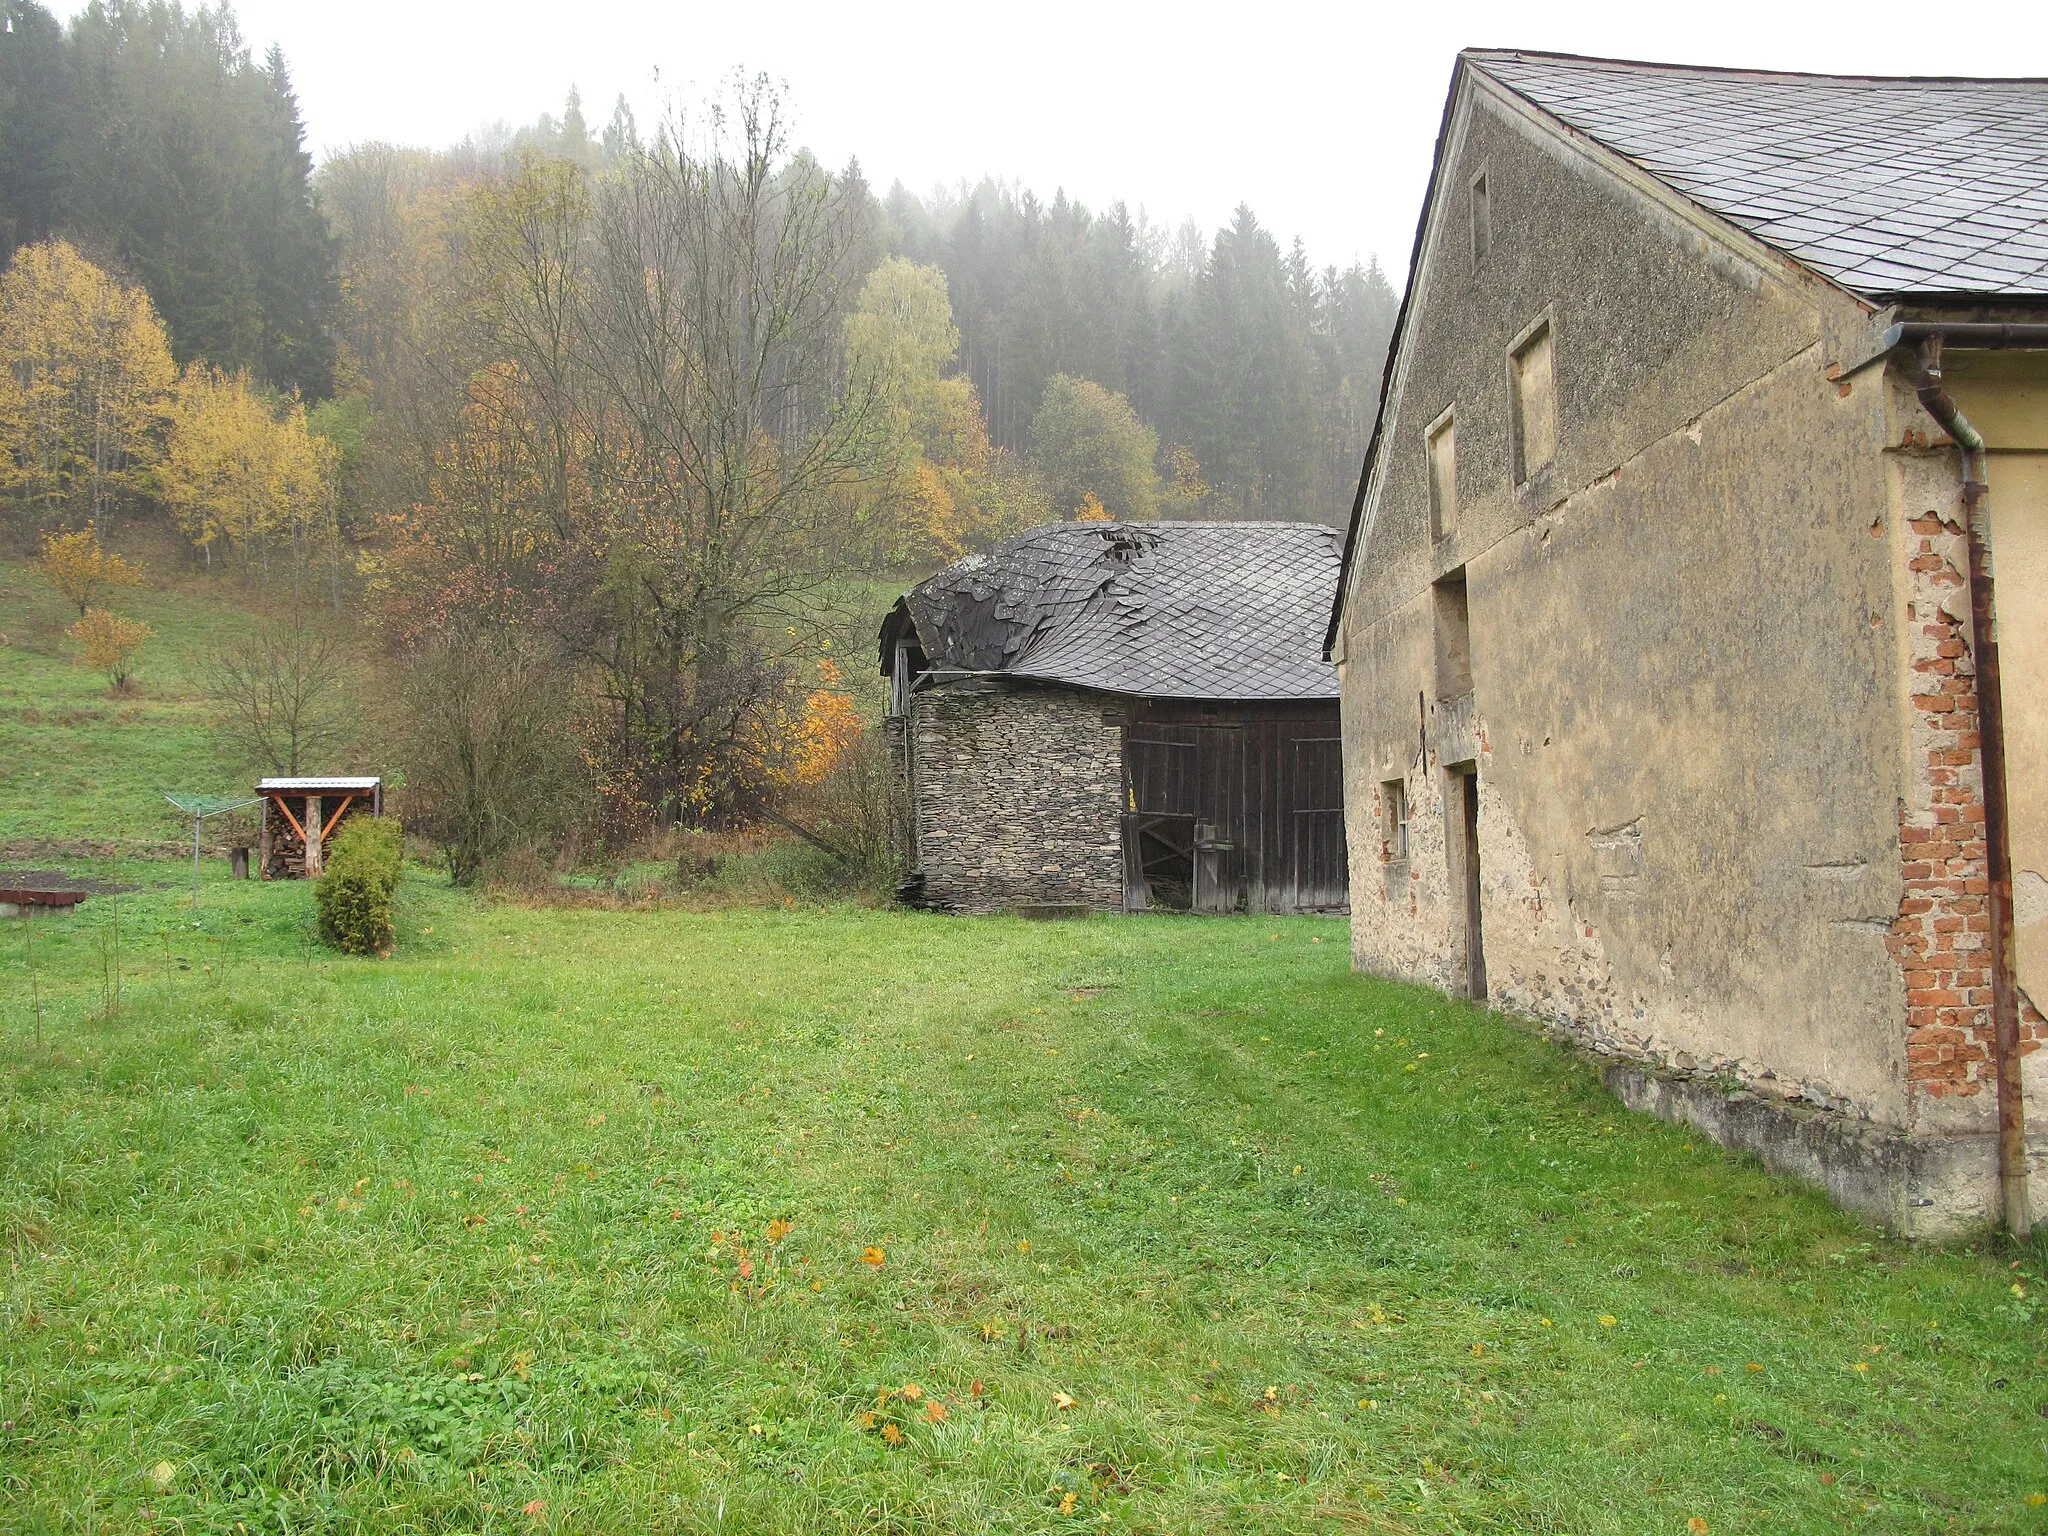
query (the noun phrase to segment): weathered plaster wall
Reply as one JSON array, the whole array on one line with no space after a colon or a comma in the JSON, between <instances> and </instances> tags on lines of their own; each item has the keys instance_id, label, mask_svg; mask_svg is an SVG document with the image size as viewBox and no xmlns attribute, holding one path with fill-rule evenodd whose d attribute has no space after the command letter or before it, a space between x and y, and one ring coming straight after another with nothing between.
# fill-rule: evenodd
<instances>
[{"instance_id":1,"label":"weathered plaster wall","mask_svg":"<svg viewBox=\"0 0 2048 1536\"><path fill-rule=\"evenodd\" d=\"M2048 1003L2048 356L2037 352L1951 352L1945 362L1951 392L1989 444L1990 536L1994 553L2012 822L2019 980L2031 999Z\"/></svg>"},{"instance_id":2,"label":"weathered plaster wall","mask_svg":"<svg viewBox=\"0 0 2048 1536\"><path fill-rule=\"evenodd\" d=\"M957 684L916 693L911 700L910 730L916 857L927 902L962 912L986 912L1026 906L1069 905L1121 910L1123 899L1121 836L1122 714L1110 701L1066 689L992 684Z\"/></svg>"},{"instance_id":3,"label":"weathered plaster wall","mask_svg":"<svg viewBox=\"0 0 2048 1536\"><path fill-rule=\"evenodd\" d=\"M1341 635L1354 861L1354 950L1361 966L1436 982L1460 907L1444 870L1443 759L1434 744L1430 581L1462 566L1468 585L1479 769L1483 925L1491 996L1611 1051L1680 1067L1734 1073L1768 1092L1899 1126L1906 1116L1903 979L1886 946L1902 893L1897 831L1902 755L1895 525L1881 447L1887 418L1882 368L1828 376L1865 318L1847 297L1709 238L1693 221L1603 173L1510 111L1482 101L1454 138L1450 187L1488 176L1494 249L1477 264L1456 221L1428 249L1362 571ZM1508 345L1540 315L1552 321L1560 447L1552 465L1516 485L1509 454ZM1430 537L1422 433L1448 407L1457 421L1460 506L1443 541ZM1379 783L1398 774L1409 784L1412 857L1402 880L1379 857Z\"/></svg>"},{"instance_id":4,"label":"weathered plaster wall","mask_svg":"<svg viewBox=\"0 0 2048 1536\"><path fill-rule=\"evenodd\" d=\"M2019 982L2036 1007L2048 1003L2048 452L1994 452L1990 458L1992 540L1995 552L2013 850ZM2048 409L2039 424L2048 439ZM2037 1064L2048 1074L2048 1058Z\"/></svg>"}]
</instances>

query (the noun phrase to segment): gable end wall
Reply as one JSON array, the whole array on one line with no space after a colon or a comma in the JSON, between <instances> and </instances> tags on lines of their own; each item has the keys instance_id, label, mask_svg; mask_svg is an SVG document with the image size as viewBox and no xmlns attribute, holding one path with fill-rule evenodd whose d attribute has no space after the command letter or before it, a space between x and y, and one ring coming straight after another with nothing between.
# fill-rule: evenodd
<instances>
[{"instance_id":1,"label":"gable end wall","mask_svg":"<svg viewBox=\"0 0 2048 1536\"><path fill-rule=\"evenodd\" d=\"M1044 905L1071 905L1118 911L1124 906L1121 825L1123 782L1121 710L1113 699L1064 688L966 682L922 691L912 696L910 726L917 867L928 904L968 914Z\"/></svg>"},{"instance_id":2,"label":"gable end wall","mask_svg":"<svg viewBox=\"0 0 2048 1536\"><path fill-rule=\"evenodd\" d=\"M1480 90L1454 116L1433 233L1420 266L1340 630L1356 963L1454 989L1462 977L1463 893L1451 848L1447 764L1477 761L1482 915L1489 997L1617 1058L1705 1082L1737 1077L1764 1101L1819 1115L1782 1163L1906 1229L1936 1231L1983 1219L1989 1190L1979 1005L1969 740L1935 736L1970 699L1953 631L1929 617L1927 583L1942 538L1935 488L1901 496L1893 383L1847 344L1873 328L1851 297L1724 242ZM1553 464L1517 484L1510 447L1507 348L1540 315L1551 321L1560 434ZM1457 570L1467 580L1472 694L1438 699L1431 582ZM1424 430L1448 409L1457 423L1459 507L1443 540L1429 530ZM1465 189L1483 167L1492 197L1493 252L1475 267L1463 223ZM1383 842L1383 784L1400 779L1409 809L1409 858L1397 864Z\"/></svg>"}]
</instances>

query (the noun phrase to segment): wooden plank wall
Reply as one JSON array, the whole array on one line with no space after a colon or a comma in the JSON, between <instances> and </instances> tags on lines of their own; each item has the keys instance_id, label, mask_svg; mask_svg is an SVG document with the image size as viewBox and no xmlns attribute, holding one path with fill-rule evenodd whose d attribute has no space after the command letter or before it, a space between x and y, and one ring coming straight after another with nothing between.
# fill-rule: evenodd
<instances>
[{"instance_id":1,"label":"wooden plank wall","mask_svg":"<svg viewBox=\"0 0 2048 1536\"><path fill-rule=\"evenodd\" d=\"M1214 827L1214 839L1232 846L1213 855L1215 901L1203 903L1212 910L1288 911L1343 910L1348 899L1341 788L1341 751L1336 704L1206 705L1134 700L1125 719L1126 809L1141 816L1186 816Z\"/></svg>"}]
</instances>

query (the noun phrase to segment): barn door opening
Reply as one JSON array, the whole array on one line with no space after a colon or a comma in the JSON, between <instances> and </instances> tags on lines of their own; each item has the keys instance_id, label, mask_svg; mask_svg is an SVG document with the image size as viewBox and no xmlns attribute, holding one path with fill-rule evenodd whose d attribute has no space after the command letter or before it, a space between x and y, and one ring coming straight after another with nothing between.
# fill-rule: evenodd
<instances>
[{"instance_id":1,"label":"barn door opening","mask_svg":"<svg viewBox=\"0 0 2048 1536\"><path fill-rule=\"evenodd\" d=\"M1449 798L1455 803L1446 806L1450 848L1452 888L1462 896L1461 928L1458 958L1464 995L1484 1003L1488 995L1482 920L1478 781L1475 763L1453 766L1448 775Z\"/></svg>"},{"instance_id":2,"label":"barn door opening","mask_svg":"<svg viewBox=\"0 0 2048 1536\"><path fill-rule=\"evenodd\" d=\"M1124 817L1126 910L1192 910L1195 879L1195 844L1196 822L1193 816L1131 812Z\"/></svg>"},{"instance_id":3,"label":"barn door opening","mask_svg":"<svg viewBox=\"0 0 2048 1536\"><path fill-rule=\"evenodd\" d=\"M1341 739L1334 737L1297 737L1293 742L1294 780L1290 906L1296 910L1329 910L1343 907L1348 901L1348 881L1343 816Z\"/></svg>"},{"instance_id":4,"label":"barn door opening","mask_svg":"<svg viewBox=\"0 0 2048 1536\"><path fill-rule=\"evenodd\" d=\"M1194 727L1133 722L1125 729L1126 813L1123 819L1126 911L1191 910L1194 904L1197 779L1197 742Z\"/></svg>"},{"instance_id":5,"label":"barn door opening","mask_svg":"<svg viewBox=\"0 0 2048 1536\"><path fill-rule=\"evenodd\" d=\"M1245 733L1241 726L1202 726L1198 728L1194 906L1196 911L1228 913L1244 908L1247 899L1245 817L1246 770Z\"/></svg>"}]
</instances>

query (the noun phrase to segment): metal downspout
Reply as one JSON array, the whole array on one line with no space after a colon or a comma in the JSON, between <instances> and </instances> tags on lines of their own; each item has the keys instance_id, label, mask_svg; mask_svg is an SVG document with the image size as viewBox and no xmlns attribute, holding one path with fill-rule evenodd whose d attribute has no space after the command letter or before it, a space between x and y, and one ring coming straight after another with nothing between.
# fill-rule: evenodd
<instances>
[{"instance_id":1,"label":"metal downspout","mask_svg":"<svg viewBox=\"0 0 2048 1536\"><path fill-rule=\"evenodd\" d=\"M2006 1226L2014 1238L2027 1238L2031 1227L2019 1029L2005 743L1991 555L1985 536L1984 504L1988 496L1988 457L1984 441L1945 389L1942 362L1943 336L1937 332L1921 340L1916 385L1919 402L1956 442L1962 453L1964 517L1970 580L1972 638L1982 772L1991 931L1990 949L2001 1194Z\"/></svg>"}]
</instances>

